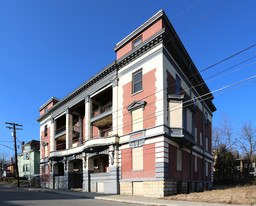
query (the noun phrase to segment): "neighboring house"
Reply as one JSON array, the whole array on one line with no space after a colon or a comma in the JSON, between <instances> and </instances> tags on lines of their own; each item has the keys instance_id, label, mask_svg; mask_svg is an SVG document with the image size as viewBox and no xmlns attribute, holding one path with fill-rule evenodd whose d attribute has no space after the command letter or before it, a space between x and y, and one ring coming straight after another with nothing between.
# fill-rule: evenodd
<instances>
[{"instance_id":1,"label":"neighboring house","mask_svg":"<svg viewBox=\"0 0 256 206\"><path fill-rule=\"evenodd\" d=\"M41 156L40 164L42 179L42 186L57 189L81 188L85 191L130 195L163 196L179 193L198 191L212 187L212 166L213 162L212 149L212 114L216 109L212 102L213 97L164 12L161 10L146 22L118 43L114 49L118 58L60 101L53 97L39 108L40 116L37 120L40 124Z\"/></svg>"},{"instance_id":2,"label":"neighboring house","mask_svg":"<svg viewBox=\"0 0 256 206\"><path fill-rule=\"evenodd\" d=\"M15 163L13 162L13 158L10 159L10 163L11 164L7 165L7 170L8 176L16 176Z\"/></svg>"},{"instance_id":3,"label":"neighboring house","mask_svg":"<svg viewBox=\"0 0 256 206\"><path fill-rule=\"evenodd\" d=\"M23 141L21 147L21 154L18 155L18 165L19 177L25 177L30 178L37 174L40 174L40 141L34 140L31 141L24 145Z\"/></svg>"},{"instance_id":4,"label":"neighboring house","mask_svg":"<svg viewBox=\"0 0 256 206\"><path fill-rule=\"evenodd\" d=\"M241 179L249 177L255 177L256 175L256 167L255 162L250 162L248 158L239 158L239 157L235 159L235 164L234 168L236 177L237 179Z\"/></svg>"}]
</instances>

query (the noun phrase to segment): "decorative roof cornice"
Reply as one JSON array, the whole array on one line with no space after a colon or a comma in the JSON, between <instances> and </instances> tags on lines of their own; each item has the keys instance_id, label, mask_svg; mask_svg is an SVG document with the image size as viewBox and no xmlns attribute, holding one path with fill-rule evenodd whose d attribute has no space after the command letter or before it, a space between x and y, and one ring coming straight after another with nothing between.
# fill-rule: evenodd
<instances>
[{"instance_id":1,"label":"decorative roof cornice","mask_svg":"<svg viewBox=\"0 0 256 206\"><path fill-rule=\"evenodd\" d=\"M116 60L115 60L103 69L88 80L76 89L61 100L48 110L47 113L44 114L40 116L37 120L39 122L54 111L81 93L99 81L112 72L116 69L115 64L116 66Z\"/></svg>"},{"instance_id":2,"label":"decorative roof cornice","mask_svg":"<svg viewBox=\"0 0 256 206\"><path fill-rule=\"evenodd\" d=\"M55 97L53 97L51 98L39 108L38 112L39 110L39 112L49 104L50 102L55 101L57 102L61 100Z\"/></svg>"},{"instance_id":3,"label":"decorative roof cornice","mask_svg":"<svg viewBox=\"0 0 256 206\"><path fill-rule=\"evenodd\" d=\"M119 59L117 61L117 68L119 69L128 64L129 63L142 55L150 49L160 43L164 41L163 40L165 36L165 29L163 29L157 33L134 49Z\"/></svg>"},{"instance_id":4,"label":"decorative roof cornice","mask_svg":"<svg viewBox=\"0 0 256 206\"><path fill-rule=\"evenodd\" d=\"M124 38L124 39L117 43L115 47L114 46L114 50L115 52L128 42L140 33L145 29L151 25L151 24L155 23L155 21L159 19L163 16L164 12L165 11L161 10L159 11L153 16L142 25L139 27L134 31Z\"/></svg>"}]
</instances>

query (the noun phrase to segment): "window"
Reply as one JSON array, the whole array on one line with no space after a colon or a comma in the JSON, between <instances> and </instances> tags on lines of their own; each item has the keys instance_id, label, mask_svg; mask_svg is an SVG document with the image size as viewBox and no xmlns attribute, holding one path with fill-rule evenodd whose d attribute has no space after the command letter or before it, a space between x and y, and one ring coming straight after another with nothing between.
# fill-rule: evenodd
<instances>
[{"instance_id":1,"label":"window","mask_svg":"<svg viewBox=\"0 0 256 206\"><path fill-rule=\"evenodd\" d=\"M181 80L176 74L176 94L180 95L181 85Z\"/></svg>"},{"instance_id":2,"label":"window","mask_svg":"<svg viewBox=\"0 0 256 206\"><path fill-rule=\"evenodd\" d=\"M208 119L208 115L206 111L205 113L205 124L207 124Z\"/></svg>"},{"instance_id":3,"label":"window","mask_svg":"<svg viewBox=\"0 0 256 206\"><path fill-rule=\"evenodd\" d=\"M143 110L144 109L140 108L138 109L137 109L133 111L132 112L132 131L135 131L143 129Z\"/></svg>"},{"instance_id":4,"label":"window","mask_svg":"<svg viewBox=\"0 0 256 206\"><path fill-rule=\"evenodd\" d=\"M202 133L200 131L200 144L202 147Z\"/></svg>"},{"instance_id":5,"label":"window","mask_svg":"<svg viewBox=\"0 0 256 206\"><path fill-rule=\"evenodd\" d=\"M142 35L140 36L132 42L132 47L134 48L138 46L138 45L142 43Z\"/></svg>"},{"instance_id":6,"label":"window","mask_svg":"<svg viewBox=\"0 0 256 206\"><path fill-rule=\"evenodd\" d=\"M47 175L48 175L48 165L44 166L44 174Z\"/></svg>"},{"instance_id":7,"label":"window","mask_svg":"<svg viewBox=\"0 0 256 206\"><path fill-rule=\"evenodd\" d=\"M132 90L134 90L131 92L136 93L142 90L142 70L140 70L134 73L132 78L133 86Z\"/></svg>"},{"instance_id":8,"label":"window","mask_svg":"<svg viewBox=\"0 0 256 206\"><path fill-rule=\"evenodd\" d=\"M137 148L133 148L132 151L132 170L136 171L141 170L143 170L143 147L139 147Z\"/></svg>"},{"instance_id":9,"label":"window","mask_svg":"<svg viewBox=\"0 0 256 206\"><path fill-rule=\"evenodd\" d=\"M197 139L197 128L195 128L195 142L199 141Z\"/></svg>"},{"instance_id":10,"label":"window","mask_svg":"<svg viewBox=\"0 0 256 206\"><path fill-rule=\"evenodd\" d=\"M205 144L206 144L205 147L206 151L208 151L208 138L206 136L206 138L205 141L206 139Z\"/></svg>"},{"instance_id":11,"label":"window","mask_svg":"<svg viewBox=\"0 0 256 206\"><path fill-rule=\"evenodd\" d=\"M183 128L187 130L187 110L184 106L183 109Z\"/></svg>"},{"instance_id":12,"label":"window","mask_svg":"<svg viewBox=\"0 0 256 206\"><path fill-rule=\"evenodd\" d=\"M29 172L29 165L28 164L24 164L23 167L23 172Z\"/></svg>"},{"instance_id":13,"label":"window","mask_svg":"<svg viewBox=\"0 0 256 206\"><path fill-rule=\"evenodd\" d=\"M47 129L48 131L47 125L45 125L44 132L44 137L47 137L48 136L48 132Z\"/></svg>"},{"instance_id":14,"label":"window","mask_svg":"<svg viewBox=\"0 0 256 206\"><path fill-rule=\"evenodd\" d=\"M197 163L197 157L195 157L195 172L197 172L197 166L198 168Z\"/></svg>"},{"instance_id":15,"label":"window","mask_svg":"<svg viewBox=\"0 0 256 206\"><path fill-rule=\"evenodd\" d=\"M182 151L178 149L177 150L177 171L182 171Z\"/></svg>"},{"instance_id":16,"label":"window","mask_svg":"<svg viewBox=\"0 0 256 206\"><path fill-rule=\"evenodd\" d=\"M206 168L205 169L206 176L210 175L208 173L208 162L206 162L205 165Z\"/></svg>"},{"instance_id":17,"label":"window","mask_svg":"<svg viewBox=\"0 0 256 206\"><path fill-rule=\"evenodd\" d=\"M45 114L48 110L48 109L46 106L45 110Z\"/></svg>"},{"instance_id":18,"label":"window","mask_svg":"<svg viewBox=\"0 0 256 206\"><path fill-rule=\"evenodd\" d=\"M25 156L26 156L26 160L29 160L29 153L26 153Z\"/></svg>"},{"instance_id":19,"label":"window","mask_svg":"<svg viewBox=\"0 0 256 206\"><path fill-rule=\"evenodd\" d=\"M47 143L44 147L44 153L45 151L44 156L47 157L48 155L48 145Z\"/></svg>"}]
</instances>

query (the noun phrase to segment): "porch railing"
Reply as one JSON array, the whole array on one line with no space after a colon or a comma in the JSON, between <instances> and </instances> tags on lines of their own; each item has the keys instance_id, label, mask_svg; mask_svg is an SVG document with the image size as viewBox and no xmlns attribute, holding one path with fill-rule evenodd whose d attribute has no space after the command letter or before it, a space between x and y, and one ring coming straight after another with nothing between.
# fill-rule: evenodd
<instances>
[{"instance_id":1,"label":"porch railing","mask_svg":"<svg viewBox=\"0 0 256 206\"><path fill-rule=\"evenodd\" d=\"M109 111L112 110L112 102L109 103L101 107L99 107L95 110L93 110L91 116L94 117L95 117L101 114Z\"/></svg>"},{"instance_id":2,"label":"porch railing","mask_svg":"<svg viewBox=\"0 0 256 206\"><path fill-rule=\"evenodd\" d=\"M63 126L55 130L55 135L60 133L66 130L66 125Z\"/></svg>"}]
</instances>

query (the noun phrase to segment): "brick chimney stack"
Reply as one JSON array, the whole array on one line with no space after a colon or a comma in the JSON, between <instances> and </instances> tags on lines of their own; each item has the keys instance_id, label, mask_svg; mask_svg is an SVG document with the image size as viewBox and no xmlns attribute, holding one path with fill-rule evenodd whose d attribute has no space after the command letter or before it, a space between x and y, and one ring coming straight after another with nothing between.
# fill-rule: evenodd
<instances>
[{"instance_id":1,"label":"brick chimney stack","mask_svg":"<svg viewBox=\"0 0 256 206\"><path fill-rule=\"evenodd\" d=\"M13 165L13 158L11 158L10 161L10 165Z\"/></svg>"},{"instance_id":2,"label":"brick chimney stack","mask_svg":"<svg viewBox=\"0 0 256 206\"><path fill-rule=\"evenodd\" d=\"M22 140L21 145L21 153L23 153L23 149L24 143Z\"/></svg>"}]
</instances>

